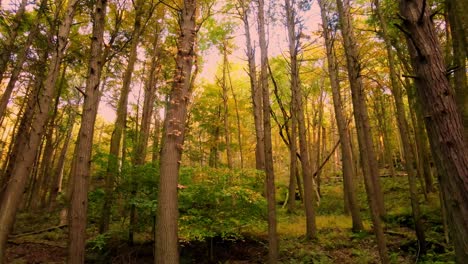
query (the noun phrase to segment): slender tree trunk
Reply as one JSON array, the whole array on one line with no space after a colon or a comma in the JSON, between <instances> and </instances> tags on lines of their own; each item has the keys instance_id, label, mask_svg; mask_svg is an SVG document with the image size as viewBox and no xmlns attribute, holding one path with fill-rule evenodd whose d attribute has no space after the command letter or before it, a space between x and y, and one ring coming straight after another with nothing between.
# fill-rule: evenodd
<instances>
[{"instance_id":1,"label":"slender tree trunk","mask_svg":"<svg viewBox=\"0 0 468 264\"><path fill-rule=\"evenodd\" d=\"M297 89L293 86L298 84L297 67L297 48L298 50L295 28L295 11L293 8L294 3L289 0L285 0L285 8L288 34L290 58L290 79L291 81L290 86L292 97L291 95L290 111L291 129L289 143L290 160L289 191L288 210L291 214L294 210L295 204L296 177L297 169L297 108L294 101L297 95L296 96Z\"/></svg>"},{"instance_id":2,"label":"slender tree trunk","mask_svg":"<svg viewBox=\"0 0 468 264\"><path fill-rule=\"evenodd\" d=\"M252 45L248 15L250 11L249 6L249 1L239 0L241 1L242 17L245 32L246 40L246 50L248 61L248 73L250 81L253 110L255 127L256 141L256 147L255 151L256 161L256 170L265 170L265 149L263 126L262 122L263 118L262 113L262 86L257 83L257 77L255 59L255 51Z\"/></svg>"},{"instance_id":3,"label":"slender tree trunk","mask_svg":"<svg viewBox=\"0 0 468 264\"><path fill-rule=\"evenodd\" d=\"M348 77L350 82L356 127L358 134L358 140L362 167L364 176L367 195L371 212L374 232L376 236L380 258L383 264L389 263L388 253L381 220L380 216L384 215L383 199L380 187L379 176L369 123L364 90L362 81L360 65L357 46L351 24L349 0L337 0L337 3L344 43L348 70Z\"/></svg>"},{"instance_id":4,"label":"slender tree trunk","mask_svg":"<svg viewBox=\"0 0 468 264\"><path fill-rule=\"evenodd\" d=\"M7 237L13 225L14 221L21 197L23 193L27 179L29 175L31 167L34 163L35 155L40 144L48 119L56 82L59 72L61 61L67 48L68 38L76 7L78 0L70 0L68 4L65 15L59 28L57 40L57 46L52 55L48 71L47 77L44 84L44 90L39 94L36 106L34 119L31 123L31 132L25 141L21 145L18 151L20 157L16 161L10 177L11 180L3 194L3 198L0 207L3 212L0 216L0 261L4 261Z\"/></svg>"},{"instance_id":5,"label":"slender tree trunk","mask_svg":"<svg viewBox=\"0 0 468 264\"><path fill-rule=\"evenodd\" d=\"M159 158L159 147L160 129L161 123L159 115L160 115L158 109L154 109L157 111L154 111L154 124L152 136L152 144L153 142L152 149L152 163L155 164L156 164Z\"/></svg>"},{"instance_id":6,"label":"slender tree trunk","mask_svg":"<svg viewBox=\"0 0 468 264\"><path fill-rule=\"evenodd\" d=\"M160 162L160 174L157 213L155 252L155 263L174 264L179 263L178 244L178 204L177 195L178 175L182 154L185 132L185 123L187 115L187 106L191 92L191 76L194 57L195 56L194 47L196 35L196 28L197 0L184 0L182 10L179 10L179 22L180 30L178 38L178 51L176 59L176 69L174 73L174 79L164 125L164 131Z\"/></svg>"},{"instance_id":7,"label":"slender tree trunk","mask_svg":"<svg viewBox=\"0 0 468 264\"><path fill-rule=\"evenodd\" d=\"M426 125L432 150L440 177L440 181L448 214L449 225L454 242L457 263L464 263L468 258L468 210L468 148L464 138L464 130L460 114L457 110L455 99L446 76L446 70L440 46L428 6L425 0L400 0L400 11L403 18L403 29L405 33L413 67L416 76L418 95L423 106Z\"/></svg>"},{"instance_id":8,"label":"slender tree trunk","mask_svg":"<svg viewBox=\"0 0 468 264\"><path fill-rule=\"evenodd\" d=\"M261 58L260 84L262 93L263 119L263 127L265 154L266 189L266 195L268 206L268 240L269 246L268 263L277 263L279 250L276 226L276 210L275 189L272 148L270 115L270 103L268 83L268 65L265 21L264 0L258 0L258 29Z\"/></svg>"},{"instance_id":9,"label":"slender tree trunk","mask_svg":"<svg viewBox=\"0 0 468 264\"><path fill-rule=\"evenodd\" d=\"M226 148L227 164L228 168L232 168L233 163L232 159L231 142L229 118L228 94L227 79L227 70L228 64L227 59L228 61L227 54L227 44L224 40L223 47L223 65L222 80L218 80L222 89L223 109L223 115L224 133Z\"/></svg>"},{"instance_id":10,"label":"slender tree trunk","mask_svg":"<svg viewBox=\"0 0 468 264\"><path fill-rule=\"evenodd\" d=\"M239 108L237 97L234 91L234 88L232 82L230 71L230 65L228 60L227 63L227 75L229 80L229 84L234 103L236 115L237 127L237 140L239 145L240 163L240 168L243 169L244 167L243 144L242 138L241 123L240 117Z\"/></svg>"},{"instance_id":11,"label":"slender tree trunk","mask_svg":"<svg viewBox=\"0 0 468 264\"><path fill-rule=\"evenodd\" d=\"M364 229L360 213L358 202L356 197L354 179L356 178L352 156L351 141L349 134L348 124L347 124L343 108L343 101L341 97L338 68L334 51L334 40L328 26L329 24L327 15L329 8L324 0L320 0L319 3L321 10L322 24L327 53L328 67L332 91L334 110L340 139L341 143L343 176L344 190L347 203L352 219L352 229L354 232L358 232Z\"/></svg>"}]
</instances>

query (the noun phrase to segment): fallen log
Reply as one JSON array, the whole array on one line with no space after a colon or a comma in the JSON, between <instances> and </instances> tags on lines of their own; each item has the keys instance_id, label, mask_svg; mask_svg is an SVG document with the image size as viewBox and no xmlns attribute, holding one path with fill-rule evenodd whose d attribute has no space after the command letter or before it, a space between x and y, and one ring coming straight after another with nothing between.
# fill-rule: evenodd
<instances>
[{"instance_id":1,"label":"fallen log","mask_svg":"<svg viewBox=\"0 0 468 264\"><path fill-rule=\"evenodd\" d=\"M61 229L68 226L67 224L62 224L64 225L60 225L43 229L30 232L22 233L20 234L10 235L9 238L16 238L25 236L32 235L40 234L45 232L49 232L56 229Z\"/></svg>"}]
</instances>

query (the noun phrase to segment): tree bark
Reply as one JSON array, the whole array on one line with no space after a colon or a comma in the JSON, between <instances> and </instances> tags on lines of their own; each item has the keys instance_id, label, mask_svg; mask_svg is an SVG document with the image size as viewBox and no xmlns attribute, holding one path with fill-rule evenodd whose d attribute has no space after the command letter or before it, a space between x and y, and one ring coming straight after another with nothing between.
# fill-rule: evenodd
<instances>
[{"instance_id":1,"label":"tree bark","mask_svg":"<svg viewBox=\"0 0 468 264\"><path fill-rule=\"evenodd\" d=\"M403 25L402 29L405 33L413 67L416 77L417 89L424 111L425 121L433 154L440 177L441 188L444 193L445 203L448 214L449 225L454 242L456 258L457 263L464 263L468 257L468 208L468 148L464 138L464 130L460 113L457 110L455 99L446 76L447 72L435 29L431 19L429 8L425 0L400 0L400 10L403 20Z\"/></svg>"},{"instance_id":2,"label":"tree bark","mask_svg":"<svg viewBox=\"0 0 468 264\"><path fill-rule=\"evenodd\" d=\"M85 91L81 124L79 131L75 153L74 162L70 176L72 183L70 192L71 196L71 202L69 214L69 236L68 263L73 264L84 263L85 255L86 227L87 215L87 207L88 183L90 175L90 165L92 152L94 131L95 123L100 96L99 85L104 64L105 59L102 55L103 51L103 39L107 6L107 0L99 0L95 2L94 19L89 65Z\"/></svg>"},{"instance_id":3,"label":"tree bark","mask_svg":"<svg viewBox=\"0 0 468 264\"><path fill-rule=\"evenodd\" d=\"M185 124L187 113L187 105L189 101L191 93L191 76L194 57L195 56L194 47L196 35L196 24L197 0L184 0L182 9L179 12L179 22L180 30L178 38L178 51L176 59L176 68L174 74L174 79L164 125L164 131L160 162L160 174L157 213L155 252L155 263L174 264L179 263L178 244L178 204L177 195L178 175L182 154L185 132Z\"/></svg>"}]
</instances>

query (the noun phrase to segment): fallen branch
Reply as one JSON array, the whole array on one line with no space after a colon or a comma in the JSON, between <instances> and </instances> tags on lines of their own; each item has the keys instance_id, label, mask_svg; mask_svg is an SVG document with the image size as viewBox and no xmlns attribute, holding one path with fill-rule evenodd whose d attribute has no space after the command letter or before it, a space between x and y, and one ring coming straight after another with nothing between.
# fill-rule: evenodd
<instances>
[{"instance_id":1,"label":"fallen branch","mask_svg":"<svg viewBox=\"0 0 468 264\"><path fill-rule=\"evenodd\" d=\"M30 235L34 235L42 233L51 231L57 229L61 229L68 226L67 224L63 224L65 225L60 225L44 229L30 232L13 235L10 235L9 238L16 238Z\"/></svg>"}]
</instances>

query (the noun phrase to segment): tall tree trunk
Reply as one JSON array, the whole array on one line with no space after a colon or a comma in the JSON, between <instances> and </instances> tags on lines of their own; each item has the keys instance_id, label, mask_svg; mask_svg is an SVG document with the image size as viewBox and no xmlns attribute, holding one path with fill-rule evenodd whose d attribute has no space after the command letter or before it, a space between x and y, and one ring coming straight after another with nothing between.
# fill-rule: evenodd
<instances>
[{"instance_id":1,"label":"tall tree trunk","mask_svg":"<svg viewBox=\"0 0 468 264\"><path fill-rule=\"evenodd\" d=\"M242 138L241 123L240 117L239 108L237 97L234 91L234 88L232 82L230 71L230 65L228 61L227 62L227 73L229 81L229 84L234 103L236 115L237 127L237 140L239 145L240 163L240 168L243 169L244 167L243 144Z\"/></svg>"},{"instance_id":2,"label":"tall tree trunk","mask_svg":"<svg viewBox=\"0 0 468 264\"><path fill-rule=\"evenodd\" d=\"M358 232L364 229L360 213L358 202L356 197L354 179L356 178L352 156L351 141L349 134L348 124L347 124L343 108L343 101L341 97L338 68L334 51L334 40L332 35L328 26L329 24L327 15L329 8L326 1L320 0L319 3L321 10L323 33L326 47L329 75L331 84L335 116L337 123L338 130L341 143L342 161L343 179L345 196L352 219L352 229L354 232Z\"/></svg>"},{"instance_id":3,"label":"tall tree trunk","mask_svg":"<svg viewBox=\"0 0 468 264\"><path fill-rule=\"evenodd\" d=\"M223 109L223 115L224 133L226 148L227 164L228 168L232 168L233 163L232 159L231 142L229 118L228 94L227 73L228 62L227 45L226 40L224 40L222 48L223 56L223 62L222 79L218 81L222 89Z\"/></svg>"},{"instance_id":4,"label":"tall tree trunk","mask_svg":"<svg viewBox=\"0 0 468 264\"><path fill-rule=\"evenodd\" d=\"M412 148L413 145L410 138L408 124L406 118L406 116L402 93L402 88L399 82L396 70L397 65L394 59L394 56L390 39L388 35L387 27L387 23L380 8L379 0L374 0L375 10L379 19L387 53L388 64L390 72L390 78L392 86L392 92L395 102L395 106L399 131L402 142L405 161L404 165L408 176L410 197L415 229L418 240L419 241L420 251L423 256L426 252L426 243L424 231L424 226L421 220L421 216L417 191L416 181L417 173L415 166L416 163L414 155L415 151Z\"/></svg>"},{"instance_id":5,"label":"tall tree trunk","mask_svg":"<svg viewBox=\"0 0 468 264\"><path fill-rule=\"evenodd\" d=\"M178 51L176 59L176 68L174 74L174 79L164 125L164 131L160 162L160 173L158 199L157 214L155 250L155 263L175 264L179 263L178 245L178 207L177 190L179 170L182 154L185 132L185 123L187 115L187 106L191 92L191 77L193 62L195 54L194 47L196 35L196 28L197 0L184 0L182 10L179 10L179 22L180 30L178 38Z\"/></svg>"},{"instance_id":6,"label":"tall tree trunk","mask_svg":"<svg viewBox=\"0 0 468 264\"><path fill-rule=\"evenodd\" d=\"M86 84L82 115L75 153L74 162L70 176L71 186L71 200L69 222L69 236L68 263L75 264L84 263L86 234L87 208L88 183L90 175L90 164L92 152L94 129L97 112L100 96L99 85L104 64L105 58L102 57L104 40L103 39L107 6L107 0L99 0L95 2L94 19L90 56Z\"/></svg>"},{"instance_id":7,"label":"tall tree trunk","mask_svg":"<svg viewBox=\"0 0 468 264\"><path fill-rule=\"evenodd\" d=\"M67 48L68 38L76 7L78 0L70 0L68 4L65 15L59 28L57 40L57 45L52 54L43 91L39 94L36 106L34 119L31 123L31 132L25 141L21 145L18 151L20 157L16 160L15 165L10 178L11 180L3 194L3 198L0 207L3 213L0 216L0 261L4 261L7 237L13 225L15 217L25 186L31 167L34 163L35 155L40 144L48 119L56 82L59 72L61 61Z\"/></svg>"},{"instance_id":8,"label":"tall tree trunk","mask_svg":"<svg viewBox=\"0 0 468 264\"><path fill-rule=\"evenodd\" d=\"M272 147L270 113L270 103L268 81L268 59L266 38L265 21L264 0L258 0L258 29L261 58L260 86L262 91L263 121L263 126L265 163L266 183L266 195L268 206L268 242L269 246L268 263L277 263L279 247L278 243L276 221L276 210L275 189Z\"/></svg>"},{"instance_id":9,"label":"tall tree trunk","mask_svg":"<svg viewBox=\"0 0 468 264\"><path fill-rule=\"evenodd\" d=\"M241 4L242 14L241 13L243 21L246 39L246 50L248 62L248 73L250 81L251 89L251 94L253 107L256 141L255 158L256 156L256 170L265 170L265 149L263 126L262 122L263 118L262 113L262 86L258 84L257 79L256 67L255 60L255 51L252 45L248 15L250 11L249 6L248 7L250 1L240 0Z\"/></svg>"},{"instance_id":10,"label":"tall tree trunk","mask_svg":"<svg viewBox=\"0 0 468 264\"><path fill-rule=\"evenodd\" d=\"M290 76L292 95L292 108L291 115L294 124L297 121L299 135L299 144L304 184L304 197L306 217L306 238L314 238L316 234L315 210L314 205L315 201L312 170L309 157L307 138L306 123L304 112L302 91L300 86L298 54L300 48L296 30L296 12L295 1L285 0L285 9L287 17L287 23L289 44L290 62ZM293 136L290 141L292 147L293 141L296 140ZM296 130L291 133L295 134ZM292 128L294 131L295 127Z\"/></svg>"},{"instance_id":11,"label":"tall tree trunk","mask_svg":"<svg viewBox=\"0 0 468 264\"><path fill-rule=\"evenodd\" d=\"M403 18L403 29L405 33L413 67L416 77L418 95L423 106L426 125L432 150L440 177L440 181L448 214L449 225L453 236L457 263L464 263L468 258L468 210L468 148L464 138L464 130L460 114L457 110L455 99L446 76L446 69L435 29L431 19L429 8L425 0L400 0L400 11Z\"/></svg>"},{"instance_id":12,"label":"tall tree trunk","mask_svg":"<svg viewBox=\"0 0 468 264\"><path fill-rule=\"evenodd\" d=\"M376 236L380 258L383 263L389 263L388 253L381 220L380 216L384 215L383 199L380 187L379 177L376 158L373 145L368 116L364 89L362 81L359 57L358 53L357 46L351 24L349 0L336 0L339 13L348 70L348 76L351 88L355 119L362 167L368 200L371 212L374 232Z\"/></svg>"},{"instance_id":13,"label":"tall tree trunk","mask_svg":"<svg viewBox=\"0 0 468 264\"><path fill-rule=\"evenodd\" d=\"M131 40L128 62L127 66L123 75L123 81L117 106L116 120L114 124L114 129L111 136L111 139L107 169L105 179L105 197L101 213L101 217L99 229L100 233L108 232L109 224L111 216L111 212L113 197L114 179L119 173L119 154L121 147L123 133L124 133L127 116L128 97L130 92L130 86L135 65L137 58L137 49L140 42L140 37L142 30L143 0L137 0L135 3L135 18Z\"/></svg>"}]
</instances>

